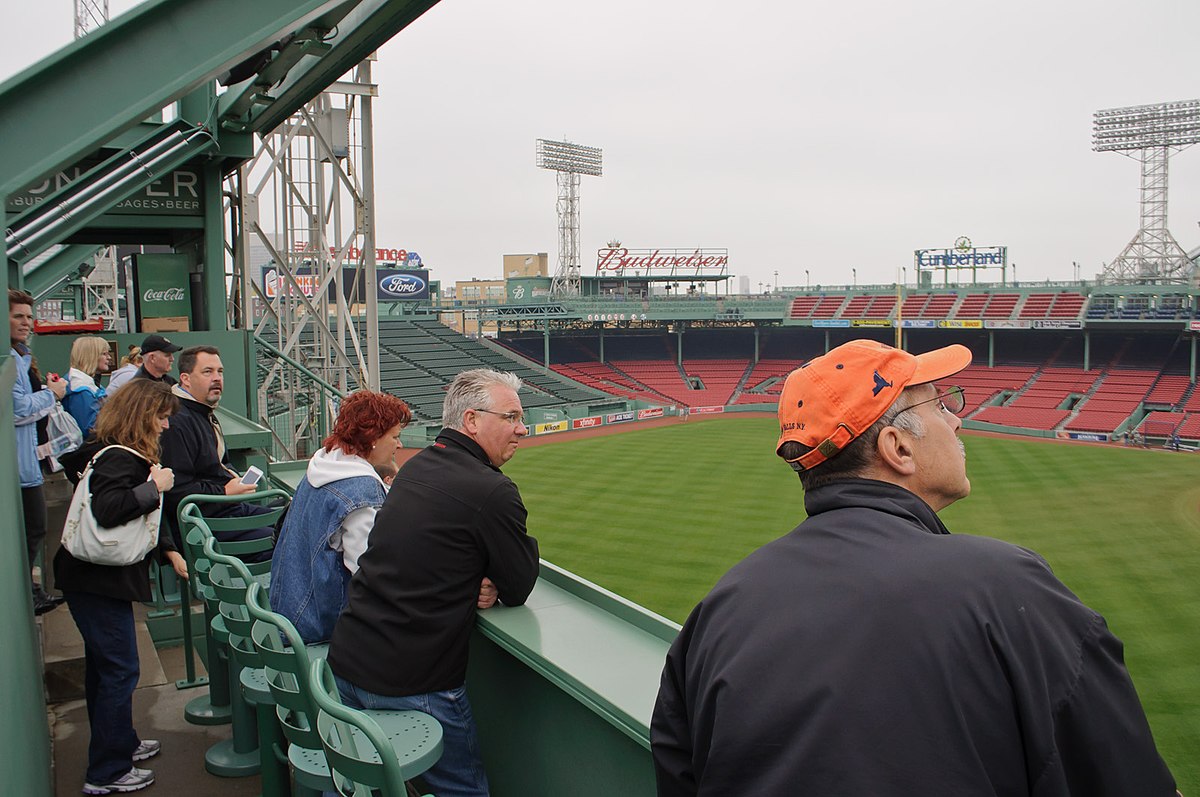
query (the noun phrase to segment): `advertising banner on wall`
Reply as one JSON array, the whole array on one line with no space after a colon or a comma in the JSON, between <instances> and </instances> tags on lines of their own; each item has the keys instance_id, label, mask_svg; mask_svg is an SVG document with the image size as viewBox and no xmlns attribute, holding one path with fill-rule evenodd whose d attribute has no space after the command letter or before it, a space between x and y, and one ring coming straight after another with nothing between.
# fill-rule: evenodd
<instances>
[{"instance_id":1,"label":"advertising banner on wall","mask_svg":"<svg viewBox=\"0 0 1200 797\"><path fill-rule=\"evenodd\" d=\"M535 425L534 430L535 434L545 434L566 431L569 427L568 421L563 420Z\"/></svg>"},{"instance_id":2,"label":"advertising banner on wall","mask_svg":"<svg viewBox=\"0 0 1200 797\"><path fill-rule=\"evenodd\" d=\"M109 209L105 213L165 216L203 216L203 185L198 170L181 169L165 175ZM89 157L72 166L68 167L41 181L7 196L5 206L8 213L18 213L41 203L45 198L73 182L89 170L101 162L101 158Z\"/></svg>"},{"instance_id":3,"label":"advertising banner on wall","mask_svg":"<svg viewBox=\"0 0 1200 797\"><path fill-rule=\"evenodd\" d=\"M581 429L597 427L603 424L602 418L599 416L590 416L592 417L577 418L572 420L572 429Z\"/></svg>"},{"instance_id":4,"label":"advertising banner on wall","mask_svg":"<svg viewBox=\"0 0 1200 797\"><path fill-rule=\"evenodd\" d=\"M960 329L979 329L983 328L983 324L982 320L974 319L957 319L953 320L944 320L938 321L937 328Z\"/></svg>"},{"instance_id":5,"label":"advertising banner on wall","mask_svg":"<svg viewBox=\"0 0 1200 797\"><path fill-rule=\"evenodd\" d=\"M936 328L936 320L932 319L901 319L901 326L904 328Z\"/></svg>"},{"instance_id":6,"label":"advertising banner on wall","mask_svg":"<svg viewBox=\"0 0 1200 797\"><path fill-rule=\"evenodd\" d=\"M134 285L137 297L138 319L157 318L190 317L191 311L188 257L178 254L138 254L133 257L134 267L133 271Z\"/></svg>"},{"instance_id":7,"label":"advertising banner on wall","mask_svg":"<svg viewBox=\"0 0 1200 797\"><path fill-rule=\"evenodd\" d=\"M643 420L651 418L658 418L664 416L664 410L660 407L655 408L638 410L637 416L638 420Z\"/></svg>"},{"instance_id":8,"label":"advertising banner on wall","mask_svg":"<svg viewBox=\"0 0 1200 797\"><path fill-rule=\"evenodd\" d=\"M714 406L699 406L691 407L689 412L694 415L703 414L716 414L725 412L725 407L722 405L718 405Z\"/></svg>"},{"instance_id":9,"label":"advertising banner on wall","mask_svg":"<svg viewBox=\"0 0 1200 797\"><path fill-rule=\"evenodd\" d=\"M845 328L850 326L850 321L845 319L813 319L812 324L813 328Z\"/></svg>"},{"instance_id":10,"label":"advertising banner on wall","mask_svg":"<svg viewBox=\"0 0 1200 797\"><path fill-rule=\"evenodd\" d=\"M632 411L628 411L626 412L609 414L605 416L605 422L608 424L612 424L632 421L636 414Z\"/></svg>"},{"instance_id":11,"label":"advertising banner on wall","mask_svg":"<svg viewBox=\"0 0 1200 797\"><path fill-rule=\"evenodd\" d=\"M851 321L851 327L862 328L892 328L893 322L889 319L855 319Z\"/></svg>"},{"instance_id":12,"label":"advertising banner on wall","mask_svg":"<svg viewBox=\"0 0 1200 797\"><path fill-rule=\"evenodd\" d=\"M1078 329L1082 328L1082 322L1078 320L1066 320L1045 319L1041 320L1036 320L1032 321L1032 327L1036 329Z\"/></svg>"},{"instance_id":13,"label":"advertising banner on wall","mask_svg":"<svg viewBox=\"0 0 1200 797\"><path fill-rule=\"evenodd\" d=\"M429 272L425 269L386 269L377 269L377 299L381 302L414 301L428 301L430 295L429 286Z\"/></svg>"},{"instance_id":14,"label":"advertising banner on wall","mask_svg":"<svg viewBox=\"0 0 1200 797\"><path fill-rule=\"evenodd\" d=\"M1060 431L1055 434L1060 439L1066 439L1095 442L1108 442L1111 436L1106 433L1080 432L1074 432Z\"/></svg>"},{"instance_id":15,"label":"advertising banner on wall","mask_svg":"<svg viewBox=\"0 0 1200 797\"><path fill-rule=\"evenodd\" d=\"M1031 327L1031 322L1027 320L986 320L984 323L985 328L992 329L1027 329Z\"/></svg>"}]
</instances>

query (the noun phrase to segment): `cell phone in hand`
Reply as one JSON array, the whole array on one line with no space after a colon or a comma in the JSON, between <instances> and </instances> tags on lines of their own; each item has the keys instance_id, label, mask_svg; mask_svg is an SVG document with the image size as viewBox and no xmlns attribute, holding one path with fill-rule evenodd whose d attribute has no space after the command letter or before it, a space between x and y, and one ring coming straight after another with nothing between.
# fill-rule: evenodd
<instances>
[{"instance_id":1,"label":"cell phone in hand","mask_svg":"<svg viewBox=\"0 0 1200 797\"><path fill-rule=\"evenodd\" d=\"M250 466L247 471L240 480L240 483L244 485L256 485L263 475L263 471L255 466Z\"/></svg>"}]
</instances>

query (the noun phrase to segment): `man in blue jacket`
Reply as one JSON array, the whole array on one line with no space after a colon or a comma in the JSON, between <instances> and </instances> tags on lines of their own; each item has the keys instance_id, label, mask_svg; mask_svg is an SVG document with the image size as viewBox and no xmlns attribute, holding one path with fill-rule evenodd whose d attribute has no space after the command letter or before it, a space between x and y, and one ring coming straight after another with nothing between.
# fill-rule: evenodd
<instances>
[{"instance_id":1,"label":"man in blue jacket","mask_svg":"<svg viewBox=\"0 0 1200 797\"><path fill-rule=\"evenodd\" d=\"M1177 791L1157 748L1122 657L1122 646L1100 616L1069 591L1036 553L997 540L949 533L936 513L970 493L957 414L966 406L961 389L939 384L970 364L971 352L958 344L917 356L862 339L839 346L789 374L780 399L778 454L800 474L808 518L791 533L763 547L730 570L692 612L669 652L650 731L659 795L792 795L910 797L969 795L996 797L1171 797Z\"/></svg>"},{"instance_id":2,"label":"man in blue jacket","mask_svg":"<svg viewBox=\"0 0 1200 797\"><path fill-rule=\"evenodd\" d=\"M63 598L47 594L40 584L32 580L32 567L40 550L46 533L47 515L43 489L43 476L37 455L36 421L47 415L65 394L67 382L53 375L47 383L48 390L34 389L31 373L32 356L28 343L33 330L33 296L26 292L9 288L11 356L17 360L17 372L12 391L18 468L34 610L39 615L55 608L63 602Z\"/></svg>"}]
</instances>

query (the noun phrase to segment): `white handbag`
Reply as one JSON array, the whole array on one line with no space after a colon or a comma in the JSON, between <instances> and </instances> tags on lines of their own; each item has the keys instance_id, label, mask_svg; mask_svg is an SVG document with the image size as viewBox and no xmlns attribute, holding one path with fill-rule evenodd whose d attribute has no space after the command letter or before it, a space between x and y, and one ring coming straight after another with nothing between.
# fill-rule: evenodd
<instances>
[{"instance_id":1,"label":"white handbag","mask_svg":"<svg viewBox=\"0 0 1200 797\"><path fill-rule=\"evenodd\" d=\"M126 446L110 445L96 453L83 472L76 488L67 514L61 541L62 546L76 559L100 565L123 566L141 562L158 543L163 501L163 494L159 494L158 508L121 525L109 528L100 526L92 512L90 478L94 462L109 449L118 448L131 452L140 458L147 459L140 453Z\"/></svg>"}]
</instances>

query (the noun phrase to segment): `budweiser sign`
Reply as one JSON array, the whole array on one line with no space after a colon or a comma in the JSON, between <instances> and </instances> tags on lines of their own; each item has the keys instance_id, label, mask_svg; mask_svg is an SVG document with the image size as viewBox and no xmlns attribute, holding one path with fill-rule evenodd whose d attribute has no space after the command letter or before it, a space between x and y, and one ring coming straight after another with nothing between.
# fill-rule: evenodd
<instances>
[{"instance_id":1,"label":"budweiser sign","mask_svg":"<svg viewBox=\"0 0 1200 797\"><path fill-rule=\"evenodd\" d=\"M160 290L148 289L143 293L142 302L158 302L181 301L185 298L184 289L181 287L176 287Z\"/></svg>"},{"instance_id":2,"label":"budweiser sign","mask_svg":"<svg viewBox=\"0 0 1200 797\"><path fill-rule=\"evenodd\" d=\"M624 248L606 248L598 250L597 273L620 273L630 270L663 270L695 274L714 271L723 272L728 266L728 249L649 249L631 250Z\"/></svg>"}]
</instances>

